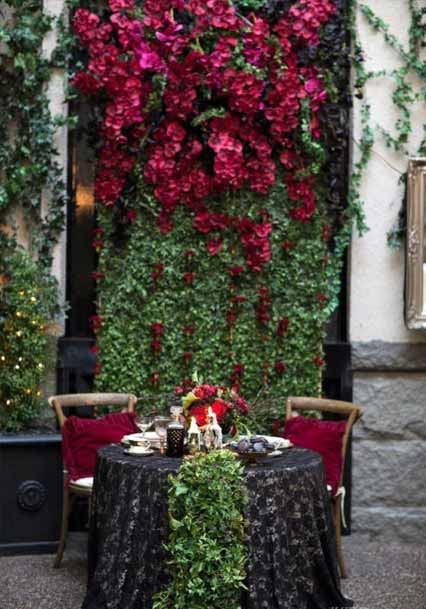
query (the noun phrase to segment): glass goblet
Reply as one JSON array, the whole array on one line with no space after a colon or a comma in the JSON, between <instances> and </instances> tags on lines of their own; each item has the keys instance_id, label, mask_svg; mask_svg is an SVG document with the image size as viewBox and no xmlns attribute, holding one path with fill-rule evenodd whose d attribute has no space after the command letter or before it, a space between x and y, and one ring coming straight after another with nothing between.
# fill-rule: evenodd
<instances>
[{"instance_id":1,"label":"glass goblet","mask_svg":"<svg viewBox=\"0 0 426 609\"><path fill-rule=\"evenodd\" d=\"M154 421L154 425L155 431L159 437L160 443L160 454L164 454L164 449L165 441L167 433L167 427L170 422L170 419L165 417L157 417Z\"/></svg>"},{"instance_id":2,"label":"glass goblet","mask_svg":"<svg viewBox=\"0 0 426 609\"><path fill-rule=\"evenodd\" d=\"M146 434L146 431L150 428L153 422L153 421L152 417L144 416L141 416L137 417L136 422L137 427L141 430L142 434L142 439L145 443Z\"/></svg>"}]
</instances>

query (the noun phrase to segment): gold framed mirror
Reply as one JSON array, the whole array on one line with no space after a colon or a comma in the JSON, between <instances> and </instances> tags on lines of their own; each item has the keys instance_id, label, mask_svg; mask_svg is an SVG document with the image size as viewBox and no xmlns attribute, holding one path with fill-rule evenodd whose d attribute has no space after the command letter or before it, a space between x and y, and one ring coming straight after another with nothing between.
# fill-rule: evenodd
<instances>
[{"instance_id":1,"label":"gold framed mirror","mask_svg":"<svg viewBox=\"0 0 426 609\"><path fill-rule=\"evenodd\" d=\"M406 247L406 295L405 314L407 328L414 330L426 330L426 196L426 158L413 158L409 160L407 192L407 224Z\"/></svg>"}]
</instances>

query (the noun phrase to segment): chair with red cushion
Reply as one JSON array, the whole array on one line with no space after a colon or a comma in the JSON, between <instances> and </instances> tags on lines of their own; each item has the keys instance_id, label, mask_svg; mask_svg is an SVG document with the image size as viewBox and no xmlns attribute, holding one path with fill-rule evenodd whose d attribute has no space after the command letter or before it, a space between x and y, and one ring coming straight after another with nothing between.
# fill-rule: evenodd
<instances>
[{"instance_id":1,"label":"chair with red cushion","mask_svg":"<svg viewBox=\"0 0 426 609\"><path fill-rule=\"evenodd\" d=\"M346 571L343 557L341 541L341 524L343 516L342 504L345 494L345 490L342 484L345 458L351 428L362 415L362 409L352 403L334 400L305 397L288 397L286 407L286 417L285 436L295 445L317 451L322 456L326 481L332 503L336 535L336 544L337 556L341 577L346 578ZM328 420L303 417L296 411L318 411L322 414L338 415L339 420Z\"/></svg>"},{"instance_id":2,"label":"chair with red cushion","mask_svg":"<svg viewBox=\"0 0 426 609\"><path fill-rule=\"evenodd\" d=\"M50 397L48 401L50 405L54 410L62 433L62 452L64 467L64 486L62 524L59 544L54 564L55 569L60 566L67 539L69 517L76 496L85 496L90 498L92 492L93 480L97 450L102 446L120 441L123 436L137 431L135 420L135 406L137 399L133 394L105 393L94 393L92 394L80 394L58 395ZM75 416L66 417L63 408L87 407L93 410L94 418L83 418ZM100 418L96 418L98 406L109 406L120 407L121 412L112 413Z\"/></svg>"}]
</instances>

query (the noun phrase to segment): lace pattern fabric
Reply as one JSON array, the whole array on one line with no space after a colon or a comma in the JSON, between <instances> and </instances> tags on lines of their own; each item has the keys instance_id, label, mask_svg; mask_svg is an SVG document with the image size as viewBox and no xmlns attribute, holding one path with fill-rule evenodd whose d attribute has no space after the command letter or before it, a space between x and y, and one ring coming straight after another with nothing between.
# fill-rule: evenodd
<instances>
[{"instance_id":1,"label":"lace pattern fabric","mask_svg":"<svg viewBox=\"0 0 426 609\"><path fill-rule=\"evenodd\" d=\"M303 449L294 448L283 452L282 456L268 459L257 465L245 468L248 499L246 515L248 556L246 590L242 595L241 609L325 609L331 607L349 607L353 604L340 594L329 503L320 455ZM108 446L99 451L93 496L89 542L89 582L83 609L152 609L152 595L163 588L168 581L166 543L168 535L167 477L178 472L180 460L157 456L143 458L124 454L120 446Z\"/></svg>"}]
</instances>

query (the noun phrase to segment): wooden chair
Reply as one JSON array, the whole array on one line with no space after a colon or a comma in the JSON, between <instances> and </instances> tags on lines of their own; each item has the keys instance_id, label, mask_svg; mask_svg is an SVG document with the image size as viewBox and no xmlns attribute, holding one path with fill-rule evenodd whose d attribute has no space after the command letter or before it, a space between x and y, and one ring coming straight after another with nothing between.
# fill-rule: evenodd
<instances>
[{"instance_id":1,"label":"wooden chair","mask_svg":"<svg viewBox=\"0 0 426 609\"><path fill-rule=\"evenodd\" d=\"M362 415L362 411L360 407L348 402L326 399L303 397L288 397L286 405L286 421L291 418L298 415L296 411L318 411L322 413L331 413L339 415L339 418L346 419L346 426L342 444L342 449L343 465L337 493L334 497L330 495L332 506L332 511L335 525L336 543L336 550L340 574L343 579L347 577L345 565L343 557L341 539L341 526L343 514L342 505L345 494L345 490L343 486L343 476L344 466L348 441L352 427Z\"/></svg>"},{"instance_id":2,"label":"wooden chair","mask_svg":"<svg viewBox=\"0 0 426 609\"><path fill-rule=\"evenodd\" d=\"M96 417L98 406L120 406L122 412L134 412L137 399L134 395L130 394L108 393L89 393L87 394L79 394L59 395L51 396L48 400L50 406L54 409L61 431L67 418L64 413L64 408L77 407L85 407L92 408ZM66 543L68 528L69 518L72 508L76 496L84 496L90 498L92 492L93 478L85 478L67 483L68 472L64 464L63 474L64 478L63 493L63 507L61 531L59 545L53 567L58 568L61 563Z\"/></svg>"}]
</instances>

